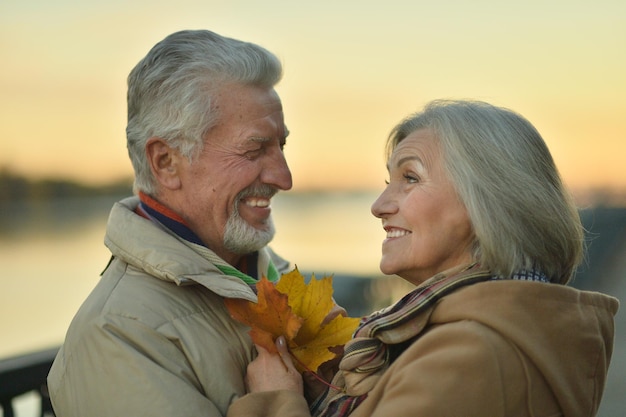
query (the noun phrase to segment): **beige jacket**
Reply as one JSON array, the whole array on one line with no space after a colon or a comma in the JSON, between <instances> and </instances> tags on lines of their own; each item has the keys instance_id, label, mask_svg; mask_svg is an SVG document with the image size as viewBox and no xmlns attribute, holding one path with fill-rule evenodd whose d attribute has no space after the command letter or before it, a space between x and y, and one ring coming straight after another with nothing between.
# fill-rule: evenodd
<instances>
[{"instance_id":1,"label":"beige jacket","mask_svg":"<svg viewBox=\"0 0 626 417\"><path fill-rule=\"evenodd\" d=\"M618 308L618 300L598 293L580 291L566 286L533 282L505 280L484 282L468 286L446 296L413 323L421 334L382 376L364 402L356 408L351 417L425 416L432 417L516 417L595 416L601 399L613 346L614 316ZM300 395L285 390L264 393L250 394L234 402L228 413L228 417L305 417L310 415L307 405Z\"/></svg>"},{"instance_id":2,"label":"beige jacket","mask_svg":"<svg viewBox=\"0 0 626 417\"><path fill-rule=\"evenodd\" d=\"M245 394L244 381L247 364L252 360L253 348L245 327L232 320L223 305L223 296L256 300L256 296L249 286L237 278L223 275L217 268L198 253L174 236L132 212L139 202L135 197L115 204L110 215L105 242L114 257L97 285L81 307L70 326L64 343L51 369L48 380L52 403L58 417L94 417L223 416L233 399ZM288 264L265 248L259 255L259 263L272 257L279 272L287 272Z\"/></svg>"}]
</instances>

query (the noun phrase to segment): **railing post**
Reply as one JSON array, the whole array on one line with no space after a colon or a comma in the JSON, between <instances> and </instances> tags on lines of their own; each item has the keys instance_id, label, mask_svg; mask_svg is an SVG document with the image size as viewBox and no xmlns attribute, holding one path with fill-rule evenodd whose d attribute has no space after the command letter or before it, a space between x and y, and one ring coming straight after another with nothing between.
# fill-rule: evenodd
<instances>
[{"instance_id":1,"label":"railing post","mask_svg":"<svg viewBox=\"0 0 626 417\"><path fill-rule=\"evenodd\" d=\"M46 378L58 350L58 348L53 348L36 352L4 359L0 360L0 404L2 407L4 417L14 417L13 399L23 394L34 391L39 395L41 408L40 416L49 415L54 415L47 389Z\"/></svg>"},{"instance_id":2,"label":"railing post","mask_svg":"<svg viewBox=\"0 0 626 417\"><path fill-rule=\"evenodd\" d=\"M10 399L3 399L0 401L0 405L2 408L4 417L14 417L14 414L12 406L12 398L8 398Z\"/></svg>"}]
</instances>

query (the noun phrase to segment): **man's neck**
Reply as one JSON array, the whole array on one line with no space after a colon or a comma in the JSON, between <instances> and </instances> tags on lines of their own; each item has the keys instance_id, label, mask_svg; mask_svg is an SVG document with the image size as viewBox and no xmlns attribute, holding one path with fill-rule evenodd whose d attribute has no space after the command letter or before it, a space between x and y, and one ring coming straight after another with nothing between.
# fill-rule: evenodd
<instances>
[{"instance_id":1,"label":"man's neck","mask_svg":"<svg viewBox=\"0 0 626 417\"><path fill-rule=\"evenodd\" d=\"M205 243L192 231L182 217L156 199L140 191L139 195L141 202L137 212L143 216L157 221L162 224L178 236L193 243L207 247ZM246 255L229 252L222 252L209 248L215 252L215 254L240 271L257 279L257 272L258 252Z\"/></svg>"}]
</instances>

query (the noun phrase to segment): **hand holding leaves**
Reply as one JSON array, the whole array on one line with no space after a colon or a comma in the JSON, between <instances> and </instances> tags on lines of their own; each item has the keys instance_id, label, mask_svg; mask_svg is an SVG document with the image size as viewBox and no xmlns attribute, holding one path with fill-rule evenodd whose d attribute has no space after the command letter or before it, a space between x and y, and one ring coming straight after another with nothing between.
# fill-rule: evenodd
<instances>
[{"instance_id":1,"label":"hand holding leaves","mask_svg":"<svg viewBox=\"0 0 626 417\"><path fill-rule=\"evenodd\" d=\"M296 365L300 371L309 370L315 373L321 364L330 360L337 356L329 348L345 344L350 339L360 320L359 318L353 318L337 315L327 323L323 323L336 305L332 297L332 277L325 277L317 281L313 275L308 285L304 282L304 278L297 269L291 272L283 275L276 287L264 277L257 283L258 303L240 299L226 299L225 303L231 315L237 320L251 327L250 334L253 341L270 352L276 352L275 341L278 336L284 335L290 350L296 361Z\"/></svg>"}]
</instances>

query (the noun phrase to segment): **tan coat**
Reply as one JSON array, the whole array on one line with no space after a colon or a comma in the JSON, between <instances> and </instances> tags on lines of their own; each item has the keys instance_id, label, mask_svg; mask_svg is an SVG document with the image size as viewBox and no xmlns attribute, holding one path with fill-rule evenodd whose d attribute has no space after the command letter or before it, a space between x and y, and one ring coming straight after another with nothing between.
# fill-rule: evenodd
<instances>
[{"instance_id":1,"label":"tan coat","mask_svg":"<svg viewBox=\"0 0 626 417\"><path fill-rule=\"evenodd\" d=\"M356 408L351 417L427 416L496 417L594 416L600 403L612 351L614 331L613 319L618 307L617 299L596 293L584 292L560 285L508 280L483 282L466 287L446 296L431 309L415 320L415 326L422 331L420 336L386 371L363 403ZM310 415L305 401L297 394L285 390L248 395L234 402L228 413L228 417L304 417Z\"/></svg>"},{"instance_id":2,"label":"tan coat","mask_svg":"<svg viewBox=\"0 0 626 417\"><path fill-rule=\"evenodd\" d=\"M256 296L249 286L237 278L226 276L196 251L168 233L133 212L139 200L132 198L115 205L110 215L105 242L115 257L97 285L77 313L68 331L65 342L53 365L48 378L51 399L58 417L183 416L222 417L233 399L246 393L243 381L247 365L253 356L253 348L245 327L233 321L224 307L223 296L256 300ZM284 262L274 257L276 267L282 272L289 266ZM264 249L258 258L267 260L271 253Z\"/></svg>"}]
</instances>

